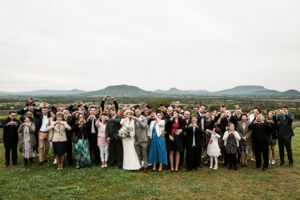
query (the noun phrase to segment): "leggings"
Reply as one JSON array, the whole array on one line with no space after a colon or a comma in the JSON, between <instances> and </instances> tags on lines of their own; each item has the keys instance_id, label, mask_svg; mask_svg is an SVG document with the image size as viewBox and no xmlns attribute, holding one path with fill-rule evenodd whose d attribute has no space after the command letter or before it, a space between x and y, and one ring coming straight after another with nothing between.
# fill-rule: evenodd
<instances>
[{"instance_id":1,"label":"leggings","mask_svg":"<svg viewBox=\"0 0 300 200\"><path fill-rule=\"evenodd\" d=\"M108 146L99 146L100 152L101 162L107 162L108 160L108 154L109 156L108 150Z\"/></svg>"},{"instance_id":2,"label":"leggings","mask_svg":"<svg viewBox=\"0 0 300 200\"><path fill-rule=\"evenodd\" d=\"M210 157L210 164L212 168L213 164L213 159L215 162L215 166L219 165L218 164L218 157L214 156L215 157Z\"/></svg>"}]
</instances>

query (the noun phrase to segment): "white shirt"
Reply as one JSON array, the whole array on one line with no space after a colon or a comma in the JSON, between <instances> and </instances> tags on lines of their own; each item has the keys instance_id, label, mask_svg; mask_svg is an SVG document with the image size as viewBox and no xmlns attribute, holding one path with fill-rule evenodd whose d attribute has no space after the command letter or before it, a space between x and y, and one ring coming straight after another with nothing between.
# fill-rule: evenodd
<instances>
[{"instance_id":1,"label":"white shirt","mask_svg":"<svg viewBox=\"0 0 300 200\"><path fill-rule=\"evenodd\" d=\"M43 115L42 123L41 127L39 131L42 132L48 132L47 128L48 120L48 116L47 115Z\"/></svg>"},{"instance_id":2,"label":"white shirt","mask_svg":"<svg viewBox=\"0 0 300 200\"><path fill-rule=\"evenodd\" d=\"M193 140L192 147L196 146L195 145L195 127L193 125Z\"/></svg>"}]
</instances>

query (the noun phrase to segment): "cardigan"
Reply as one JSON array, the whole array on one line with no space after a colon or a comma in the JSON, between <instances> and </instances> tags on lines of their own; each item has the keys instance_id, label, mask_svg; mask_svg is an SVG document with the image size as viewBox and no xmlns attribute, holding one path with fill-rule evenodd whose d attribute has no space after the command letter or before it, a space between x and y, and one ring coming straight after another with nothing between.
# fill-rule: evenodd
<instances>
[{"instance_id":1,"label":"cardigan","mask_svg":"<svg viewBox=\"0 0 300 200\"><path fill-rule=\"evenodd\" d=\"M236 142L237 142L237 147L239 147L239 140L241 140L241 138L238 132L236 131L233 132ZM224 134L223 138L224 142L225 147L226 146L228 137L229 137L229 131L226 131Z\"/></svg>"},{"instance_id":2,"label":"cardigan","mask_svg":"<svg viewBox=\"0 0 300 200\"><path fill-rule=\"evenodd\" d=\"M160 137L162 132L165 130L165 120L161 120L157 123L159 124L156 124L156 132L158 137ZM152 121L151 121L149 130L148 131L148 135L150 138L151 140L152 136L152 130L154 125L156 121L156 120Z\"/></svg>"}]
</instances>

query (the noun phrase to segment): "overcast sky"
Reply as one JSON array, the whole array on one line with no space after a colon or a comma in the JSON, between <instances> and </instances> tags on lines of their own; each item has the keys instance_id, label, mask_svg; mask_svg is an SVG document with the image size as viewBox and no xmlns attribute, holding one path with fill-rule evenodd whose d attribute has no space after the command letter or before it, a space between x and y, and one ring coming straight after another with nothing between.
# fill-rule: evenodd
<instances>
[{"instance_id":1,"label":"overcast sky","mask_svg":"<svg viewBox=\"0 0 300 200\"><path fill-rule=\"evenodd\" d=\"M73 0L9 0L0 2L0 91L24 91L42 89L71 89L98 90L110 85L125 84L134 85L146 90L167 89L174 87L181 89L205 89L212 91L230 88L239 85L262 85L270 89L276 89L281 91L292 89L300 90L300 0L281 0L253 0L249 1L239 0L211 0L207 1L195 0L153 0L149 1L113 0L102 1L98 0L79 1Z\"/></svg>"}]
</instances>

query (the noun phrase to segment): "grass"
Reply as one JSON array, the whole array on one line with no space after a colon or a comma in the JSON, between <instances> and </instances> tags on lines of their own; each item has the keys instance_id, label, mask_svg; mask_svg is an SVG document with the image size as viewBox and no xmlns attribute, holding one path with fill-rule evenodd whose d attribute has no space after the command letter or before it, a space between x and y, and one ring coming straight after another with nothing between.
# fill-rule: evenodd
<instances>
[{"instance_id":1,"label":"grass","mask_svg":"<svg viewBox=\"0 0 300 200\"><path fill-rule=\"evenodd\" d=\"M77 170L72 167L67 167L62 171L57 171L55 166L51 164L39 166L36 159L33 166L24 168L22 158L19 157L19 166L11 166L8 168L4 168L4 149L3 144L0 144L0 199L20 199L24 200L29 199L74 199L78 200L93 199L183 199L300 199L300 130L297 130L293 139L294 169L289 169L286 167L270 166L270 170L265 171L253 169L254 163L249 160L250 164L248 168L241 168L237 171L231 171L221 167L217 172L206 167L192 172L186 172L184 167L179 173L170 173L166 170L161 173L157 172L141 173L129 172L115 168L102 169L99 167L94 166L90 168ZM278 158L278 148L276 148L276 155Z\"/></svg>"}]
</instances>

